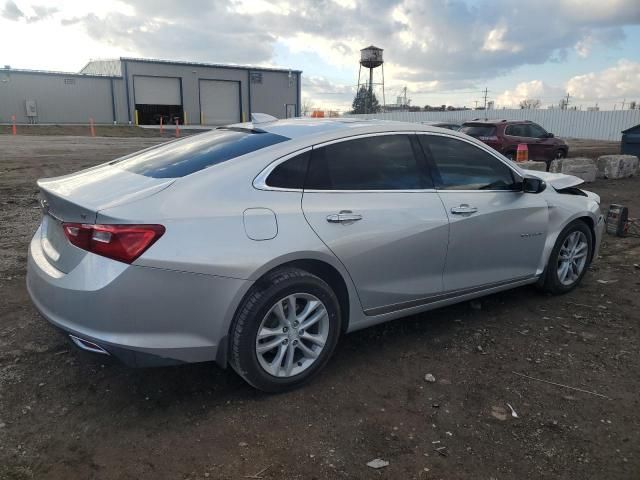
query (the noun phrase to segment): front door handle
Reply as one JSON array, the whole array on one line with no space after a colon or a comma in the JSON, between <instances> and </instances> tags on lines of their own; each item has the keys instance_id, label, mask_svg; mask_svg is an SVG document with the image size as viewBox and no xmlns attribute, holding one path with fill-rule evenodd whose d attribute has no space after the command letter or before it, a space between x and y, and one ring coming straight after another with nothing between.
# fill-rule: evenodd
<instances>
[{"instance_id":1,"label":"front door handle","mask_svg":"<svg viewBox=\"0 0 640 480\"><path fill-rule=\"evenodd\" d=\"M349 210L343 210L336 214L331 214L326 217L327 221L331 223L349 223L361 220L363 216L359 214L355 214Z\"/></svg>"},{"instance_id":2,"label":"front door handle","mask_svg":"<svg viewBox=\"0 0 640 480\"><path fill-rule=\"evenodd\" d=\"M461 204L460 206L451 208L451 213L454 214L472 214L477 212L479 210L475 207L471 206L467 204Z\"/></svg>"}]
</instances>

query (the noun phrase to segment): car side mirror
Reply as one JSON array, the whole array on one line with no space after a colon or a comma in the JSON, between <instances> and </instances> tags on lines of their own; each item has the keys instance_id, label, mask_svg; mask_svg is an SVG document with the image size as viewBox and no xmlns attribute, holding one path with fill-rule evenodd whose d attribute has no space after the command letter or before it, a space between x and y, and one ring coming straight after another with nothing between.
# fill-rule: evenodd
<instances>
[{"instance_id":1,"label":"car side mirror","mask_svg":"<svg viewBox=\"0 0 640 480\"><path fill-rule=\"evenodd\" d=\"M554 134L552 133L548 133L547 136L549 138L554 138Z\"/></svg>"},{"instance_id":2,"label":"car side mirror","mask_svg":"<svg viewBox=\"0 0 640 480\"><path fill-rule=\"evenodd\" d=\"M538 178L534 177L524 177L522 184L524 193L532 193L537 194L543 192L546 188L546 182Z\"/></svg>"}]
</instances>

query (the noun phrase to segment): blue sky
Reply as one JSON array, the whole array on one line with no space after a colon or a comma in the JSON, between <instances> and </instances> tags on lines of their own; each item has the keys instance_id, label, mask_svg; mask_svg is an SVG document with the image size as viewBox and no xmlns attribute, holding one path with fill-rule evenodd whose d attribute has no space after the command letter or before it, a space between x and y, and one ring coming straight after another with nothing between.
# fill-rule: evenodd
<instances>
[{"instance_id":1,"label":"blue sky","mask_svg":"<svg viewBox=\"0 0 640 480\"><path fill-rule=\"evenodd\" d=\"M640 2L636 0L541 0L520 3L507 0L67 0L58 2L39 0L0 0L0 30L6 40L0 54L0 63L22 68L77 71L90 59L125 56L288 67L303 70L303 96L308 104L321 108L349 109L357 80L359 49L372 43L385 49L386 102L392 102L405 85L413 104L472 106L486 86L496 106L516 106L524 98L538 98L544 106L555 104L569 91L573 104L584 108L597 104L602 108L620 108L623 101L640 100Z\"/></svg>"}]
</instances>

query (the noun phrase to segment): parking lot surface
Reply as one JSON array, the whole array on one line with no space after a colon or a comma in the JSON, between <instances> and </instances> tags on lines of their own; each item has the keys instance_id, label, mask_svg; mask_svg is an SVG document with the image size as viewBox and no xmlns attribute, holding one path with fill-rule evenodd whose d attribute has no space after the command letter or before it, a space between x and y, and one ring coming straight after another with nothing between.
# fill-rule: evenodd
<instances>
[{"instance_id":1,"label":"parking lot surface","mask_svg":"<svg viewBox=\"0 0 640 480\"><path fill-rule=\"evenodd\" d=\"M0 136L0 479L253 478L276 479L372 478L405 479L507 479L542 478L637 479L640 471L640 239L605 236L598 261L591 268L580 287L566 296L550 297L526 287L374 327L344 337L325 371L311 384L288 394L267 395L253 390L230 370L224 371L212 364L133 370L111 360L77 351L38 315L25 290L25 265L28 242L40 220L35 179L72 172L163 141L159 138L101 138L58 136ZM585 187L601 195L604 212L611 202L628 205L631 216L640 216L640 178L609 181L600 180ZM376 457L390 463L377 471L365 465ZM554 385L526 378L520 374L566 386ZM425 381L425 374L433 374L435 382Z\"/></svg>"}]
</instances>

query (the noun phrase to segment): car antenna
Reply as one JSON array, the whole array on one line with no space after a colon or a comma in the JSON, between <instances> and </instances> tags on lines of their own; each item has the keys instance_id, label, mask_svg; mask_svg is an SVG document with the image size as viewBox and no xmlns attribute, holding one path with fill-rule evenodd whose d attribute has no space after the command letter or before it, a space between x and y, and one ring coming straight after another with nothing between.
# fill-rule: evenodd
<instances>
[{"instance_id":1,"label":"car antenna","mask_svg":"<svg viewBox=\"0 0 640 480\"><path fill-rule=\"evenodd\" d=\"M278 120L277 118L267 114L263 113L252 113L251 116L251 120L253 124L257 124L273 122Z\"/></svg>"}]
</instances>

